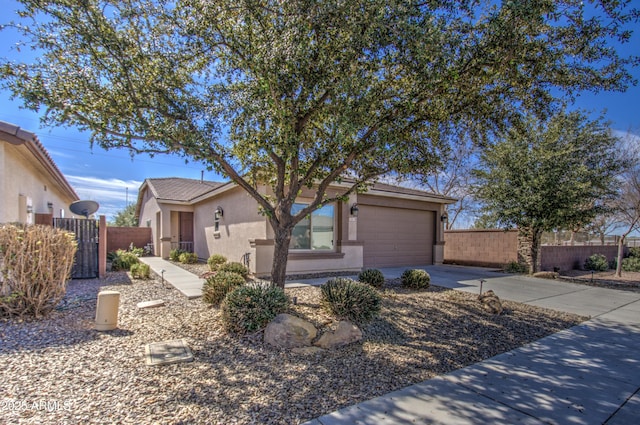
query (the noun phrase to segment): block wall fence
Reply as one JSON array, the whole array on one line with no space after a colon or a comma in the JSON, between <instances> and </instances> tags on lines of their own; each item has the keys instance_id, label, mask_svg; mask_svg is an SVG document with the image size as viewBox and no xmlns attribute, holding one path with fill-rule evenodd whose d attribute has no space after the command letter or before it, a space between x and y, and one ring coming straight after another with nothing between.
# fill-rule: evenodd
<instances>
[{"instance_id":1,"label":"block wall fence","mask_svg":"<svg viewBox=\"0 0 640 425\"><path fill-rule=\"evenodd\" d=\"M118 249L128 249L131 243L137 248L141 248L152 242L152 237L151 228L145 227L121 227L107 226L107 252L112 252Z\"/></svg>"},{"instance_id":2,"label":"block wall fence","mask_svg":"<svg viewBox=\"0 0 640 425\"><path fill-rule=\"evenodd\" d=\"M501 267L512 261L517 261L517 230L508 231L492 229L472 230L450 230L445 232L444 260L445 264L453 264L488 267ZM550 271L555 269L564 270L580 269L588 257L594 254L601 254L606 256L609 261L613 260L617 255L617 245L584 245L566 246L546 245L541 247L541 269Z\"/></svg>"}]
</instances>

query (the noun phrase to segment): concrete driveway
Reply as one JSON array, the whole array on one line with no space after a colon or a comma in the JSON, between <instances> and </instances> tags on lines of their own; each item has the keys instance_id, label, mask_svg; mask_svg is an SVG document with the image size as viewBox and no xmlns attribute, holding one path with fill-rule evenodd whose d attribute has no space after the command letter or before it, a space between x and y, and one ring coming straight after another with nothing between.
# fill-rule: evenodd
<instances>
[{"instance_id":1,"label":"concrete driveway","mask_svg":"<svg viewBox=\"0 0 640 425\"><path fill-rule=\"evenodd\" d=\"M609 289L501 273L486 269L445 265L420 267L430 272L433 284L471 293L480 293L480 280L484 280L483 290L493 289L500 298L593 317L584 323L484 361L386 395L345 408L310 421L307 425L388 424L541 424L624 425L640 423L640 316L640 293ZM388 268L381 271L389 278L399 277L405 268Z\"/></svg>"}]
</instances>

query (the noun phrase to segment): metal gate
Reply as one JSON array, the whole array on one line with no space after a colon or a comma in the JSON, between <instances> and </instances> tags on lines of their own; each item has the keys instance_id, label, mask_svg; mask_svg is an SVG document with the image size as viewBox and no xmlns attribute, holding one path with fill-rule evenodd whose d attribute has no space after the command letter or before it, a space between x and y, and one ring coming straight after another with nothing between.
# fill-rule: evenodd
<instances>
[{"instance_id":1,"label":"metal gate","mask_svg":"<svg viewBox=\"0 0 640 425\"><path fill-rule=\"evenodd\" d=\"M77 279L96 278L99 276L98 255L98 243L99 237L97 220L85 219L61 218L54 218L54 227L66 230L75 234L77 243L77 248L74 265L71 274L71 278Z\"/></svg>"}]
</instances>

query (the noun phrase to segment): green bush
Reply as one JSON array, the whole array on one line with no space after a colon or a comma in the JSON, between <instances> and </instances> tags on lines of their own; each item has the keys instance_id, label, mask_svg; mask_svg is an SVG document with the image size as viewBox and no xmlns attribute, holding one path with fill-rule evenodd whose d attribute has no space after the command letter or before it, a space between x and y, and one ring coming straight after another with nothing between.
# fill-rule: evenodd
<instances>
[{"instance_id":1,"label":"green bush","mask_svg":"<svg viewBox=\"0 0 640 425\"><path fill-rule=\"evenodd\" d=\"M380 270L374 269L366 269L359 273L358 277L358 281L368 284L376 288L380 288L384 285L385 279L383 274Z\"/></svg>"},{"instance_id":2,"label":"green bush","mask_svg":"<svg viewBox=\"0 0 640 425\"><path fill-rule=\"evenodd\" d=\"M179 249L172 249L169 254L169 258L171 261L178 262L181 254L186 253L186 251Z\"/></svg>"},{"instance_id":3,"label":"green bush","mask_svg":"<svg viewBox=\"0 0 640 425\"><path fill-rule=\"evenodd\" d=\"M607 259L604 255L600 254L593 254L585 261L584 266L585 270L602 271L606 271L609 267L609 263Z\"/></svg>"},{"instance_id":4,"label":"green bush","mask_svg":"<svg viewBox=\"0 0 640 425\"><path fill-rule=\"evenodd\" d=\"M239 274L231 272L226 272L222 271L206 279L206 281L203 286L203 302L216 306L220 304L227 294L239 286L245 283L245 279Z\"/></svg>"},{"instance_id":5,"label":"green bush","mask_svg":"<svg viewBox=\"0 0 640 425\"><path fill-rule=\"evenodd\" d=\"M401 280L402 286L414 289L424 289L430 287L430 275L426 271L419 269L408 269L403 272L401 276Z\"/></svg>"},{"instance_id":6,"label":"green bush","mask_svg":"<svg viewBox=\"0 0 640 425\"><path fill-rule=\"evenodd\" d=\"M221 265L225 264L227 262L227 258L224 256L220 254L213 254L208 258L207 263L211 271L217 271Z\"/></svg>"},{"instance_id":7,"label":"green bush","mask_svg":"<svg viewBox=\"0 0 640 425\"><path fill-rule=\"evenodd\" d=\"M358 282L348 278L335 278L329 280L320 287L321 291L321 304L328 312L337 317L349 320L355 323L364 323L374 318L379 312L381 308L381 296L376 290L366 283Z\"/></svg>"},{"instance_id":8,"label":"green bush","mask_svg":"<svg viewBox=\"0 0 640 425\"><path fill-rule=\"evenodd\" d=\"M628 250L628 257L635 258L640 258L640 247L630 247Z\"/></svg>"},{"instance_id":9,"label":"green bush","mask_svg":"<svg viewBox=\"0 0 640 425\"><path fill-rule=\"evenodd\" d=\"M130 270L131 274L134 279L149 279L150 277L150 266L146 264L142 263L131 264Z\"/></svg>"},{"instance_id":10,"label":"green bush","mask_svg":"<svg viewBox=\"0 0 640 425\"><path fill-rule=\"evenodd\" d=\"M505 273L510 273L519 274L526 273L528 272L528 268L527 266L516 261L512 261L504 265L503 269Z\"/></svg>"},{"instance_id":11,"label":"green bush","mask_svg":"<svg viewBox=\"0 0 640 425\"><path fill-rule=\"evenodd\" d=\"M198 255L194 253L184 252L180 254L178 259L180 263L185 264L194 264L198 262Z\"/></svg>"},{"instance_id":12,"label":"green bush","mask_svg":"<svg viewBox=\"0 0 640 425\"><path fill-rule=\"evenodd\" d=\"M227 294L221 304L221 315L224 328L228 332L242 334L249 332L254 332L263 328L279 314L285 312L288 306L289 301L283 290L275 285L264 283L253 283L240 286Z\"/></svg>"},{"instance_id":13,"label":"green bush","mask_svg":"<svg viewBox=\"0 0 640 425\"><path fill-rule=\"evenodd\" d=\"M632 272L636 272L640 271L640 257L629 257L622 260L622 269L623 271Z\"/></svg>"},{"instance_id":14,"label":"green bush","mask_svg":"<svg viewBox=\"0 0 640 425\"><path fill-rule=\"evenodd\" d=\"M247 277L248 275L248 269L242 263L236 262L230 262L220 266L217 271L223 271L236 273L242 275L243 277Z\"/></svg>"},{"instance_id":15,"label":"green bush","mask_svg":"<svg viewBox=\"0 0 640 425\"><path fill-rule=\"evenodd\" d=\"M140 263L138 256L131 252L119 249L121 250L116 250L115 257L112 261L112 270L115 271L126 270L130 270L132 265Z\"/></svg>"},{"instance_id":16,"label":"green bush","mask_svg":"<svg viewBox=\"0 0 640 425\"><path fill-rule=\"evenodd\" d=\"M139 257L143 256L144 254L144 248L137 248L131 243L129 247L128 251Z\"/></svg>"}]
</instances>

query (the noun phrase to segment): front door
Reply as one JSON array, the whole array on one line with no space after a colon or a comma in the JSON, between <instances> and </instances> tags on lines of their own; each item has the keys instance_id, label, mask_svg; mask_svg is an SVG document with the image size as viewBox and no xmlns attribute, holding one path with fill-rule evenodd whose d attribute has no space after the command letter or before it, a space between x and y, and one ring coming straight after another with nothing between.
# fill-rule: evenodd
<instances>
[{"instance_id":1,"label":"front door","mask_svg":"<svg viewBox=\"0 0 640 425\"><path fill-rule=\"evenodd\" d=\"M182 249L189 252L193 252L193 233L194 235L193 226L193 212L179 212L179 222L180 230L179 235L180 249Z\"/></svg>"}]
</instances>

